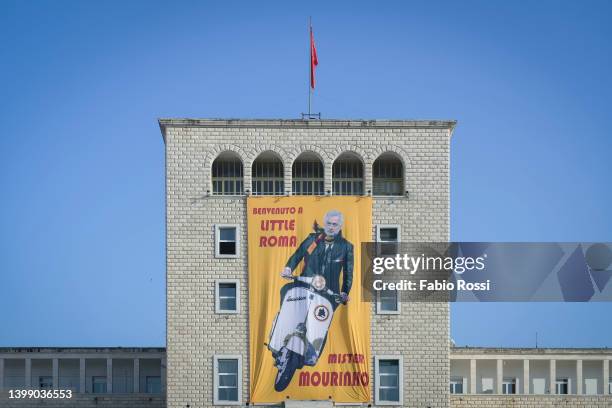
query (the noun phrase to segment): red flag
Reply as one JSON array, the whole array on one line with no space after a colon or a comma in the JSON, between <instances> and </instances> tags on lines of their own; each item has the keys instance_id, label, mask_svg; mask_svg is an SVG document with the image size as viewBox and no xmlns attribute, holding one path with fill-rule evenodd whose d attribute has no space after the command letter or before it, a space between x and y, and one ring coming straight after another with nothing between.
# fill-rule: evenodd
<instances>
[{"instance_id":1,"label":"red flag","mask_svg":"<svg viewBox=\"0 0 612 408\"><path fill-rule=\"evenodd\" d=\"M310 28L310 85L313 90L315 87L315 68L318 64L316 49L314 41L314 34L313 36L312 25Z\"/></svg>"}]
</instances>

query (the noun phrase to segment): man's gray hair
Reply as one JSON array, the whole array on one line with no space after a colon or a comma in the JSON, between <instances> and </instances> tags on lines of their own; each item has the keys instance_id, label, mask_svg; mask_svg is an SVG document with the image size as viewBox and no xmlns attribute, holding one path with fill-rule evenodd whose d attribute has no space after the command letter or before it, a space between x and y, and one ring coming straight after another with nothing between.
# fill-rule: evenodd
<instances>
[{"instance_id":1,"label":"man's gray hair","mask_svg":"<svg viewBox=\"0 0 612 408\"><path fill-rule=\"evenodd\" d=\"M327 212L324 217L324 222L327 222L328 218L333 217L339 217L340 221L340 225L343 226L344 222L344 218L342 213L340 211L336 210L331 210Z\"/></svg>"}]
</instances>

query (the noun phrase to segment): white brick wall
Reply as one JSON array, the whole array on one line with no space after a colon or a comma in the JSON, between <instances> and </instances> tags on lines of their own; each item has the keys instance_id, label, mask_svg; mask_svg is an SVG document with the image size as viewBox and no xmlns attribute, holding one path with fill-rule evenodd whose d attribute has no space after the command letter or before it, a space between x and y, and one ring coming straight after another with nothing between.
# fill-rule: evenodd
<instances>
[{"instance_id":1,"label":"white brick wall","mask_svg":"<svg viewBox=\"0 0 612 408\"><path fill-rule=\"evenodd\" d=\"M167 383L169 408L212 406L212 366L214 354L241 354L243 359L243 405L247 400L249 392L247 261L246 246L246 201L244 197L209 197L206 190L211 190L210 170L213 159L222 151L233 150L244 160L245 188L250 188L251 174L250 166L260 152L272 149L282 157L285 168L285 189L290 188L291 164L302 151L314 151L324 158L326 192L331 189L331 168L334 159L344 151L353 151L361 156L365 165L365 191L372 190L371 171L374 160L384 151L393 151L401 155L405 165L405 184L409 197L374 199L373 224L401 224L403 241L443 241L449 239L449 157L450 135L455 122L397 121L260 121L160 120L166 144L167 228ZM449 349L449 328L448 305L444 303L429 304L414 303L403 306L401 315L372 315L372 354L400 354L404 356L404 407L448 407ZM236 259L214 259L214 223L238 223L242 225L241 257ZM214 315L214 281L218 278L233 278L241 280L241 313L236 315Z\"/></svg>"}]
</instances>

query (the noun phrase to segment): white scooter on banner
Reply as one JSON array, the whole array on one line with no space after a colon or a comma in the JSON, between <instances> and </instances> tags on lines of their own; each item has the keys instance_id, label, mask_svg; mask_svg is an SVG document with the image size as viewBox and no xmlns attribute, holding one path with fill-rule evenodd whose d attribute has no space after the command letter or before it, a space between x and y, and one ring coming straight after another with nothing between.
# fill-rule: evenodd
<instances>
[{"instance_id":1,"label":"white scooter on banner","mask_svg":"<svg viewBox=\"0 0 612 408\"><path fill-rule=\"evenodd\" d=\"M274 389L278 392L283 391L289 384L296 370L301 368L305 365L314 366L322 353L335 308L332 303L338 304L343 303L341 295L327 288L325 278L321 275L308 276L291 276L293 282L285 285L286 291L282 300L280 310L275 319L267 347L272 352L278 372L275 381Z\"/></svg>"}]
</instances>

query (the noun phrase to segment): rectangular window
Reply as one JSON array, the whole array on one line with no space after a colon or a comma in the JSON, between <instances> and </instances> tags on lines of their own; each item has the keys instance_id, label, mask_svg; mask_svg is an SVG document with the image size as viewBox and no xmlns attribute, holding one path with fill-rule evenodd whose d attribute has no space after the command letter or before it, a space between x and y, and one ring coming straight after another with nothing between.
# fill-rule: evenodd
<instances>
[{"instance_id":1,"label":"rectangular window","mask_svg":"<svg viewBox=\"0 0 612 408\"><path fill-rule=\"evenodd\" d=\"M375 405L403 405L403 360L401 356L377 356L375 359L376 381L375 388Z\"/></svg>"},{"instance_id":2,"label":"rectangular window","mask_svg":"<svg viewBox=\"0 0 612 408\"><path fill-rule=\"evenodd\" d=\"M610 377L609 380L608 389L609 387L609 395L612 395L612 377Z\"/></svg>"},{"instance_id":3,"label":"rectangular window","mask_svg":"<svg viewBox=\"0 0 612 408\"><path fill-rule=\"evenodd\" d=\"M145 382L146 386L146 393L156 394L160 394L161 392L161 377L159 376L146 376Z\"/></svg>"},{"instance_id":4,"label":"rectangular window","mask_svg":"<svg viewBox=\"0 0 612 408\"><path fill-rule=\"evenodd\" d=\"M377 251L379 255L395 255L399 250L399 243L401 240L400 234L401 228L399 225L377 225L376 231Z\"/></svg>"},{"instance_id":5,"label":"rectangular window","mask_svg":"<svg viewBox=\"0 0 612 408\"><path fill-rule=\"evenodd\" d=\"M239 251L239 226L234 224L230 225L215 225L215 256L219 258L234 258L238 257Z\"/></svg>"},{"instance_id":6,"label":"rectangular window","mask_svg":"<svg viewBox=\"0 0 612 408\"><path fill-rule=\"evenodd\" d=\"M107 380L106 376L93 376L92 379L92 393L106 393L107 391Z\"/></svg>"},{"instance_id":7,"label":"rectangular window","mask_svg":"<svg viewBox=\"0 0 612 408\"><path fill-rule=\"evenodd\" d=\"M516 379L514 378L505 378L503 379L502 388L502 393L505 394L516 394Z\"/></svg>"},{"instance_id":8,"label":"rectangular window","mask_svg":"<svg viewBox=\"0 0 612 408\"><path fill-rule=\"evenodd\" d=\"M585 394L588 395L596 395L598 390L598 379L596 378L585 378Z\"/></svg>"},{"instance_id":9,"label":"rectangular window","mask_svg":"<svg viewBox=\"0 0 612 408\"><path fill-rule=\"evenodd\" d=\"M485 394L492 394L494 390L493 385L493 378L487 378L483 377L482 379L481 377L482 393Z\"/></svg>"},{"instance_id":10,"label":"rectangular window","mask_svg":"<svg viewBox=\"0 0 612 408\"><path fill-rule=\"evenodd\" d=\"M377 297L377 310L376 308L378 314L400 314L400 308L399 295L397 290L382 290L380 291L376 291Z\"/></svg>"},{"instance_id":11,"label":"rectangular window","mask_svg":"<svg viewBox=\"0 0 612 408\"><path fill-rule=\"evenodd\" d=\"M532 384L533 394L537 394L539 395L546 394L546 379L544 378L533 378L532 380Z\"/></svg>"},{"instance_id":12,"label":"rectangular window","mask_svg":"<svg viewBox=\"0 0 612 408\"><path fill-rule=\"evenodd\" d=\"M242 387L241 380L242 369L241 364L241 356L234 355L228 356L214 356L214 394L213 403L216 405L240 405L242 398L241 391Z\"/></svg>"},{"instance_id":13,"label":"rectangular window","mask_svg":"<svg viewBox=\"0 0 612 408\"><path fill-rule=\"evenodd\" d=\"M376 225L376 231L377 251L379 255L389 255L396 254L398 250L397 246L400 239L400 225ZM400 294L396 291L377 291L377 314L399 314L401 310L400 303Z\"/></svg>"},{"instance_id":14,"label":"rectangular window","mask_svg":"<svg viewBox=\"0 0 612 408\"><path fill-rule=\"evenodd\" d=\"M230 280L217 280L216 283L215 293L216 303L216 313L239 313L240 309L239 286L239 281L234 279Z\"/></svg>"},{"instance_id":15,"label":"rectangular window","mask_svg":"<svg viewBox=\"0 0 612 408\"><path fill-rule=\"evenodd\" d=\"M53 387L53 378L50 376L40 376L39 379L39 389L52 389Z\"/></svg>"},{"instance_id":16,"label":"rectangular window","mask_svg":"<svg viewBox=\"0 0 612 408\"><path fill-rule=\"evenodd\" d=\"M556 381L556 394L560 395L564 395L569 394L569 379L567 378L557 378Z\"/></svg>"},{"instance_id":17,"label":"rectangular window","mask_svg":"<svg viewBox=\"0 0 612 408\"><path fill-rule=\"evenodd\" d=\"M450 393L453 394L462 394L464 393L463 388L463 378L459 377L455 377L457 378L451 378L450 385Z\"/></svg>"}]
</instances>

